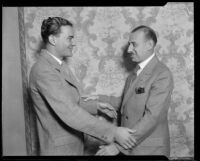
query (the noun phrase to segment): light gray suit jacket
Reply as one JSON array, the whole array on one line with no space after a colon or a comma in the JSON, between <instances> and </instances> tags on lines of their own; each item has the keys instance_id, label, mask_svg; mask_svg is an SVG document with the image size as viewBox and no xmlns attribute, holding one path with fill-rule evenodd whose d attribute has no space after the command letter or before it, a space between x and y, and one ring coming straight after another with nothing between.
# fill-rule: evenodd
<instances>
[{"instance_id":1,"label":"light gray suit jacket","mask_svg":"<svg viewBox=\"0 0 200 161\"><path fill-rule=\"evenodd\" d=\"M40 151L40 155L83 155L83 133L99 138L107 143L111 143L113 141L116 128L115 126L104 121L99 120L80 107L80 96L79 91L75 83L54 58L47 54L45 50L43 50L39 59L33 66L30 73L29 84L30 91L33 101L33 105L36 112L37 122L37 126L39 138Z\"/></svg>"},{"instance_id":2,"label":"light gray suit jacket","mask_svg":"<svg viewBox=\"0 0 200 161\"><path fill-rule=\"evenodd\" d=\"M134 74L130 74L126 82L122 99L117 99L114 97L106 98L105 96L101 96L100 99L101 101L105 101L110 103L117 108L121 104L120 108L121 116L121 126L131 128L136 130L135 137L138 144L131 150L125 150L119 146L118 146L121 151L127 155L164 155L169 157L170 153L170 140L168 124L168 111L170 104L173 87L173 80L172 75L168 68L163 63L158 60L157 56L154 56L152 59L137 77L131 85L130 81Z\"/></svg>"}]
</instances>

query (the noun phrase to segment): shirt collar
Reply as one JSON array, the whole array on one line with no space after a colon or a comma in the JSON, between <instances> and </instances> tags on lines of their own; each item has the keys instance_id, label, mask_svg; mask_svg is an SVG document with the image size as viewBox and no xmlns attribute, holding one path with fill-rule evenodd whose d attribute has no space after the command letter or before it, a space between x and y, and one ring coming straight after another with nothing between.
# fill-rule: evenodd
<instances>
[{"instance_id":1,"label":"shirt collar","mask_svg":"<svg viewBox=\"0 0 200 161\"><path fill-rule=\"evenodd\" d=\"M155 55L155 54L154 52L151 56L144 61L138 64L139 65L141 70L146 66Z\"/></svg>"},{"instance_id":2,"label":"shirt collar","mask_svg":"<svg viewBox=\"0 0 200 161\"><path fill-rule=\"evenodd\" d=\"M47 50L46 50L48 54L54 58L60 65L62 65L62 61L51 53Z\"/></svg>"}]
</instances>

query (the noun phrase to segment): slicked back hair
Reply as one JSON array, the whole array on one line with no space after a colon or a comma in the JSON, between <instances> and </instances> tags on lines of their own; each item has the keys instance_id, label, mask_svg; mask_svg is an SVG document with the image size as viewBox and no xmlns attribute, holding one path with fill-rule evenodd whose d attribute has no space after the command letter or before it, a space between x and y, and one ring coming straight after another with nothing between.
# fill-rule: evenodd
<instances>
[{"instance_id":1,"label":"slicked back hair","mask_svg":"<svg viewBox=\"0 0 200 161\"><path fill-rule=\"evenodd\" d=\"M73 27L73 24L69 21L63 18L59 17L50 17L47 19L43 20L41 28L41 35L44 43L45 45L48 41L49 43L49 39L48 39L50 35L59 35L61 31L60 27L61 28L63 26L68 26L66 25Z\"/></svg>"},{"instance_id":2,"label":"slicked back hair","mask_svg":"<svg viewBox=\"0 0 200 161\"><path fill-rule=\"evenodd\" d=\"M133 33L140 30L141 31L143 31L145 35L145 38L148 40L153 40L154 44L154 48L157 42L157 37L155 31L151 28L147 26L142 25L140 26L139 26L135 28L130 32Z\"/></svg>"}]
</instances>

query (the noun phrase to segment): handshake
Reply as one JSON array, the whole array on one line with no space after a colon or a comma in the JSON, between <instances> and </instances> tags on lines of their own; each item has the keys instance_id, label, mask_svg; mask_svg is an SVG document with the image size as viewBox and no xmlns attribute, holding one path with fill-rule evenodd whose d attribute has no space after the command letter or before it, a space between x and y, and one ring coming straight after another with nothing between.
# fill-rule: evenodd
<instances>
[{"instance_id":1,"label":"handshake","mask_svg":"<svg viewBox=\"0 0 200 161\"><path fill-rule=\"evenodd\" d=\"M117 129L114 136L115 140L119 145L125 149L131 149L136 145L136 141L133 134L137 131L136 130L127 128L125 127L117 127ZM109 117L109 118L116 119L117 117L117 113L114 107L108 103L103 102L99 102L97 101L97 110L103 113ZM116 148L115 143L110 143L112 144L105 146L107 145L100 146L100 150L95 154L97 155L115 155L119 153L119 150ZM92 96L83 96L84 101L95 100L98 100L99 97L96 95Z\"/></svg>"}]
</instances>

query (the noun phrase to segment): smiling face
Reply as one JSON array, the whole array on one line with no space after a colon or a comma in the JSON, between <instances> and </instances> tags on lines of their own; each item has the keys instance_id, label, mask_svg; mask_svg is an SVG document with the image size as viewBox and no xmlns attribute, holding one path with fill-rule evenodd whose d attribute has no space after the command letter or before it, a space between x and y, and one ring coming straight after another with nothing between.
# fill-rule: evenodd
<instances>
[{"instance_id":1,"label":"smiling face","mask_svg":"<svg viewBox=\"0 0 200 161\"><path fill-rule=\"evenodd\" d=\"M67 25L68 26L61 26L60 30L62 31L58 35L54 37L55 43L55 50L58 56L62 59L65 57L71 57L73 55L72 52L74 46L73 42L74 34L73 28L71 26Z\"/></svg>"},{"instance_id":2,"label":"smiling face","mask_svg":"<svg viewBox=\"0 0 200 161\"><path fill-rule=\"evenodd\" d=\"M150 48L150 40L147 40L143 31L139 30L137 31L136 31L130 34L129 41L128 53L132 54L131 55L132 61L139 63L142 62L148 58L152 53L153 52L149 52Z\"/></svg>"}]
</instances>

